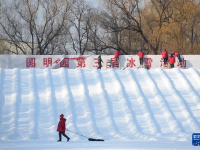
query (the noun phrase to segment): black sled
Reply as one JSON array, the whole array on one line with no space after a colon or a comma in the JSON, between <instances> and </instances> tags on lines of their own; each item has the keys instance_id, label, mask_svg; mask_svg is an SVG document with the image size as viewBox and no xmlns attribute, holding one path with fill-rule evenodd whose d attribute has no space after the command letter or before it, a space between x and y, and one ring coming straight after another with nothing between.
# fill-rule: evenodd
<instances>
[{"instance_id":1,"label":"black sled","mask_svg":"<svg viewBox=\"0 0 200 150\"><path fill-rule=\"evenodd\" d=\"M98 139L88 138L88 141L104 141L104 139Z\"/></svg>"}]
</instances>

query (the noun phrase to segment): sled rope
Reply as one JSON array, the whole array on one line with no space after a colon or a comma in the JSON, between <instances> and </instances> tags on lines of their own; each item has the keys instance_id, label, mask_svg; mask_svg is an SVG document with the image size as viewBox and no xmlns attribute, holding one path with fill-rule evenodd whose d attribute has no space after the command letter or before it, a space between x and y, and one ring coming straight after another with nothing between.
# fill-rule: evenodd
<instances>
[{"instance_id":1,"label":"sled rope","mask_svg":"<svg viewBox=\"0 0 200 150\"><path fill-rule=\"evenodd\" d=\"M88 138L89 141L104 141L104 139L98 139L90 138L86 136L80 134L67 129L66 130L68 131L76 134L82 136L86 138Z\"/></svg>"},{"instance_id":2,"label":"sled rope","mask_svg":"<svg viewBox=\"0 0 200 150\"><path fill-rule=\"evenodd\" d=\"M90 138L88 137L87 137L78 133L72 131L68 129L66 129L67 131L77 134L86 138Z\"/></svg>"}]
</instances>

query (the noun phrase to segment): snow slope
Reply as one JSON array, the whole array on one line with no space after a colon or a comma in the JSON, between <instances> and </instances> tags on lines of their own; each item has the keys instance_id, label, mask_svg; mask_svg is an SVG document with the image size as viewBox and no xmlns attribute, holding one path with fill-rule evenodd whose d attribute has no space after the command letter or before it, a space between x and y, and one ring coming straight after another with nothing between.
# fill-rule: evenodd
<instances>
[{"instance_id":1,"label":"snow slope","mask_svg":"<svg viewBox=\"0 0 200 150\"><path fill-rule=\"evenodd\" d=\"M79 69L69 70L61 68L56 70L42 69L0 69L0 150L5 149L98 149L199 149L200 147L196 146L192 146L192 133L200 133L200 70L191 69L193 68L183 70L175 69L165 70L161 69L145 70L147 69L132 70L128 69L124 70L115 70L111 69L105 70L87 70ZM86 138L68 131L65 133L72 139L67 143L63 136L63 143L57 143L58 135L56 131L60 113L63 113L67 119L66 128L72 131L83 135L87 137L105 139L105 142L89 142Z\"/></svg>"}]
</instances>

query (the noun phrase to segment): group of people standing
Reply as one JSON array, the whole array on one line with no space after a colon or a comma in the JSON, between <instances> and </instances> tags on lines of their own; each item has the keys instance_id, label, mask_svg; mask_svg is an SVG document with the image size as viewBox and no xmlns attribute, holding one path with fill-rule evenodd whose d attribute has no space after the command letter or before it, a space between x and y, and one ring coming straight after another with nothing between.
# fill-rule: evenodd
<instances>
[{"instance_id":1,"label":"group of people standing","mask_svg":"<svg viewBox=\"0 0 200 150\"><path fill-rule=\"evenodd\" d=\"M166 49L164 49L161 54L164 62L164 66L165 65L169 62L170 68L174 68L175 58L176 56L181 64L182 61L180 55L177 51L173 51L173 52L169 57L168 55L168 51L167 53ZM140 50L137 55L139 56L140 67L143 67L143 60L145 53L144 54L143 50ZM114 55L115 59L115 65L119 64L119 60L120 52L119 50L116 50ZM101 55L99 55L98 58L98 68L96 69L101 69L102 65L101 66L101 62L103 62L101 58Z\"/></svg>"},{"instance_id":2,"label":"group of people standing","mask_svg":"<svg viewBox=\"0 0 200 150\"><path fill-rule=\"evenodd\" d=\"M166 49L164 49L161 54L164 62L164 66L165 65L169 62L170 68L174 68L175 58L176 56L181 64L182 61L180 57L180 55L177 51L173 51L173 52L168 58L168 51L167 53ZM143 66L143 61L144 55L145 55L143 51L142 50L138 52L139 59L140 63L140 66Z\"/></svg>"},{"instance_id":3,"label":"group of people standing","mask_svg":"<svg viewBox=\"0 0 200 150\"><path fill-rule=\"evenodd\" d=\"M169 62L170 68L174 68L175 58L176 56L181 64L182 61L180 57L180 55L177 51L173 51L173 52L168 58L168 52L165 50L167 49L163 50L161 54L164 61L164 65L168 64L166 63Z\"/></svg>"}]
</instances>

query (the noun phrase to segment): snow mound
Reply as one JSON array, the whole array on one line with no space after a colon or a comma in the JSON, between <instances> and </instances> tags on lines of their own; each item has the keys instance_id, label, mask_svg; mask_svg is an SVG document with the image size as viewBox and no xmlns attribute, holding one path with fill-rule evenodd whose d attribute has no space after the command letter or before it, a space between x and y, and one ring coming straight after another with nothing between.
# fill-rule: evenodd
<instances>
[{"instance_id":1,"label":"snow mound","mask_svg":"<svg viewBox=\"0 0 200 150\"><path fill-rule=\"evenodd\" d=\"M192 146L191 142L193 133L200 133L200 70L191 69L171 69L167 70L159 69L148 70L144 69L134 70L129 69L123 70L115 70L111 69L105 70L91 70L75 69L71 70L61 68L53 70L47 69L0 69L0 145L9 141L20 141L19 143L23 141L41 141L49 142L58 140L57 126L60 113L64 114L67 120L66 125L67 130L66 134L71 138L70 142L82 142L87 141L87 138L80 136L71 132L72 131L90 138L104 139L112 143L124 142L147 143L151 142L156 143L169 142L189 142ZM149 144L151 149L151 145L155 146L155 144Z\"/></svg>"}]
</instances>

